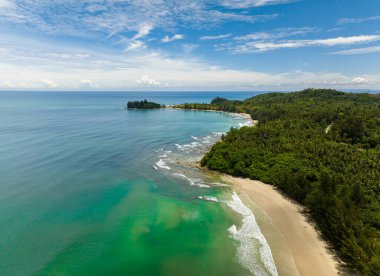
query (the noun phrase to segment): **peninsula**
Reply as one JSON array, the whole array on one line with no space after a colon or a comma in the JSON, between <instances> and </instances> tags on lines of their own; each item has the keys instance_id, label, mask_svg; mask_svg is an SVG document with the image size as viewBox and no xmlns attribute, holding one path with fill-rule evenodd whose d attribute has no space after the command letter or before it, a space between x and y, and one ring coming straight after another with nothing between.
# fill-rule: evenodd
<instances>
[{"instance_id":1,"label":"peninsula","mask_svg":"<svg viewBox=\"0 0 380 276\"><path fill-rule=\"evenodd\" d=\"M308 89L300 92L288 93L272 93L260 95L241 101L231 101L221 98L216 98L209 104L186 104L174 106L177 108L211 110L248 113L258 123L256 127L243 127L239 129L232 128L205 156L201 161L201 166L237 177L249 178L271 184L287 196L304 206L308 216L312 218L325 239L332 245L339 256L351 269L365 275L376 275L380 269L380 191L379 187L380 171L380 99L374 95L360 93L356 94L324 89ZM253 182L244 182L244 186L251 196L254 192L248 185L259 185Z\"/></svg>"}]
</instances>

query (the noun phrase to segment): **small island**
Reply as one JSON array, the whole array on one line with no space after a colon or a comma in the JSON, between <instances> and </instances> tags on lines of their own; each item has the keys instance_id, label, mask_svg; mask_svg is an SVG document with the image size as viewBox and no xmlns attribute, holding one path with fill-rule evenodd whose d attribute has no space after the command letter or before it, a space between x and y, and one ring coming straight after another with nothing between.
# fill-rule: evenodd
<instances>
[{"instance_id":1,"label":"small island","mask_svg":"<svg viewBox=\"0 0 380 276\"><path fill-rule=\"evenodd\" d=\"M146 100L136 101L129 101L127 104L127 108L130 109L156 109L163 108L166 106L153 102L151 102L145 99Z\"/></svg>"}]
</instances>

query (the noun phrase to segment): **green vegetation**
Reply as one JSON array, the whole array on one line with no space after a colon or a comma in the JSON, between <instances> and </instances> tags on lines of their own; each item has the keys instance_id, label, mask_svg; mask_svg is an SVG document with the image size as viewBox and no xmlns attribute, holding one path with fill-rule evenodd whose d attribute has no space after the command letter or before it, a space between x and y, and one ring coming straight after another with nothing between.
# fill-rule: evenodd
<instances>
[{"instance_id":1,"label":"green vegetation","mask_svg":"<svg viewBox=\"0 0 380 276\"><path fill-rule=\"evenodd\" d=\"M161 105L157 103L148 101L146 99L142 101L129 101L127 104L127 108L136 109L154 109L166 107L163 105Z\"/></svg>"},{"instance_id":2,"label":"green vegetation","mask_svg":"<svg viewBox=\"0 0 380 276\"><path fill-rule=\"evenodd\" d=\"M191 103L187 103L173 106L176 108L189 109L208 110L212 110L230 112L238 112L242 110L238 109L241 107L241 101L237 101L237 100L234 101L225 99L220 97L217 97L212 100L210 104Z\"/></svg>"},{"instance_id":3,"label":"green vegetation","mask_svg":"<svg viewBox=\"0 0 380 276\"><path fill-rule=\"evenodd\" d=\"M289 196L307 207L310 215L316 222L326 239L330 241L342 259L353 269L363 275L378 275L380 268L380 98L375 95L346 93L333 90L308 89L300 92L290 93L273 93L260 95L243 101L229 101L218 97L209 104L185 104L177 107L186 108L207 109L249 113L252 118L259 121L258 127L243 127L239 129L232 128L222 141L213 146L210 152L202 159L201 164L211 169L237 176L247 177L273 184Z\"/></svg>"}]
</instances>

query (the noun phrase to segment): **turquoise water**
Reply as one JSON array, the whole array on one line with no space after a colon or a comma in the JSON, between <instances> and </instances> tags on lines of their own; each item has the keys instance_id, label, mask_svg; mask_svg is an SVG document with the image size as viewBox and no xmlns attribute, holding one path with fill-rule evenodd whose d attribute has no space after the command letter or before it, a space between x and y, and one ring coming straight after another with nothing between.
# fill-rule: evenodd
<instances>
[{"instance_id":1,"label":"turquoise water","mask_svg":"<svg viewBox=\"0 0 380 276\"><path fill-rule=\"evenodd\" d=\"M215 112L183 111L166 109L145 111L123 110L126 101L145 98L166 104L189 102L207 102L216 95L237 99L249 97L250 93L112 93L36 92L0 92L0 275L221 275L276 274L275 270L262 253L265 247L259 237L250 237L251 233L258 230L251 227L244 205L233 197L233 191L215 175L203 173L187 164L201 158L205 151L220 138L221 133L246 122L244 118Z\"/></svg>"}]
</instances>

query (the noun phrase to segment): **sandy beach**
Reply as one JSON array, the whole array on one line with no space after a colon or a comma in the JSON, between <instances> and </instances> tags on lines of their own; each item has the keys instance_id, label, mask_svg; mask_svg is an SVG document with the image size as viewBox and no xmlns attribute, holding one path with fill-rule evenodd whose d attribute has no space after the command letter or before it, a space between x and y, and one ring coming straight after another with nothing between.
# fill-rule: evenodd
<instances>
[{"instance_id":1,"label":"sandy beach","mask_svg":"<svg viewBox=\"0 0 380 276\"><path fill-rule=\"evenodd\" d=\"M172 106L168 105L170 106L165 106L165 108L170 109L182 110L193 111L197 111L212 112L216 112L229 114L234 116L239 115L237 116L241 116L245 118L250 122L252 126L254 126L258 124L258 120L253 120L250 115L251 114L244 113L240 113L224 111L219 110L197 109L190 109L176 108Z\"/></svg>"},{"instance_id":2,"label":"sandy beach","mask_svg":"<svg viewBox=\"0 0 380 276\"><path fill-rule=\"evenodd\" d=\"M244 117L248 120L249 120L252 125L252 126L256 126L258 124L258 120L254 120L252 119L250 114L244 113L237 113L235 114L239 114L239 115Z\"/></svg>"},{"instance_id":3,"label":"sandy beach","mask_svg":"<svg viewBox=\"0 0 380 276\"><path fill-rule=\"evenodd\" d=\"M338 263L334 255L327 249L326 244L321 238L319 234L301 212L301 207L297 204L292 202L279 193L273 186L265 184L259 181L226 176L227 179L235 185L236 189L240 196L246 194L260 209L266 213L274 227L278 229L290 250L294 260L295 265L299 275L317 276L330 275L338 275ZM275 259L283 261L285 253L285 249L277 249L278 245L275 236L262 229L263 233L272 249L272 253ZM294 272L284 273L288 275L294 275Z\"/></svg>"}]
</instances>

